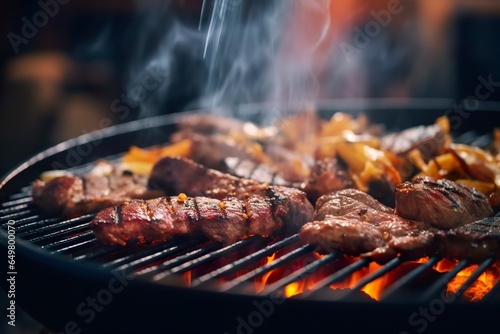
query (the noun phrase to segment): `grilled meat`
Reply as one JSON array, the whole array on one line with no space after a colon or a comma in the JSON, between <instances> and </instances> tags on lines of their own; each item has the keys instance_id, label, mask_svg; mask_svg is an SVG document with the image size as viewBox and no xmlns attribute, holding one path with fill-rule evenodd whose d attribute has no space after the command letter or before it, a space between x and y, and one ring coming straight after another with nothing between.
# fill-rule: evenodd
<instances>
[{"instance_id":1,"label":"grilled meat","mask_svg":"<svg viewBox=\"0 0 500 334\"><path fill-rule=\"evenodd\" d=\"M233 157L224 158L224 166L223 170L228 173L235 176L248 179L252 179L258 182L291 187L298 188L300 187L300 182L287 180L280 175L277 171L267 165L250 160Z\"/></svg>"},{"instance_id":2,"label":"grilled meat","mask_svg":"<svg viewBox=\"0 0 500 334\"><path fill-rule=\"evenodd\" d=\"M326 159L317 160L314 165L309 176L306 181L303 189L312 203L315 203L320 196L325 195L333 191L351 188L355 187L354 182L348 172L346 167L337 159L333 158L324 158Z\"/></svg>"},{"instance_id":3,"label":"grilled meat","mask_svg":"<svg viewBox=\"0 0 500 334\"><path fill-rule=\"evenodd\" d=\"M493 210L489 202L488 198L474 189L450 180L443 179L437 180L427 177L417 177L411 182L406 182L399 185L395 188L396 206L396 211L399 216L414 220L423 221L435 227L442 229L448 229L458 227L489 216L493 215Z\"/></svg>"},{"instance_id":4,"label":"grilled meat","mask_svg":"<svg viewBox=\"0 0 500 334\"><path fill-rule=\"evenodd\" d=\"M254 153L249 146L238 143L226 136L214 135L209 136L196 133L190 136L192 143L190 157L192 160L205 166L219 170L223 168L224 164L224 159L227 157L236 157L242 159L248 159L254 161L259 162L259 158Z\"/></svg>"},{"instance_id":5,"label":"grilled meat","mask_svg":"<svg viewBox=\"0 0 500 334\"><path fill-rule=\"evenodd\" d=\"M469 259L475 262L479 262L491 256L500 256L500 221L499 217L490 217L473 222L460 227L444 231L438 231L435 238L436 252L447 258L454 259Z\"/></svg>"},{"instance_id":6,"label":"grilled meat","mask_svg":"<svg viewBox=\"0 0 500 334\"><path fill-rule=\"evenodd\" d=\"M436 123L428 126L417 126L395 133L382 136L380 144L382 149L387 150L398 155L403 156L415 149L418 149L426 160L437 155L445 146L449 141L449 134L443 127L441 124Z\"/></svg>"},{"instance_id":7,"label":"grilled meat","mask_svg":"<svg viewBox=\"0 0 500 334\"><path fill-rule=\"evenodd\" d=\"M151 188L164 190L167 195L174 195L183 192L192 197L199 196L205 196L219 199L223 199L232 196L241 200L246 198L249 195L256 195L286 198L290 211L293 212L299 222L306 221L312 217L314 210L313 206L308 200L305 193L297 189L280 186L273 186L250 179L239 178L219 171L207 168L187 158L175 157L166 157L156 163L150 175L149 184Z\"/></svg>"},{"instance_id":8,"label":"grilled meat","mask_svg":"<svg viewBox=\"0 0 500 334\"><path fill-rule=\"evenodd\" d=\"M304 225L300 232L300 237L303 242L316 245L321 252L330 252L339 248L347 254L356 256L369 257L380 263L384 263L400 254L409 259L414 259L424 256L431 256L436 254L449 259L469 259L473 261L481 261L488 257L500 255L500 223L498 218L488 218L470 223L460 227L446 230L442 230L431 226L425 222L407 219L394 214L390 208L384 206L365 193L352 189L346 189L319 198L314 220Z\"/></svg>"},{"instance_id":9,"label":"grilled meat","mask_svg":"<svg viewBox=\"0 0 500 334\"><path fill-rule=\"evenodd\" d=\"M318 246L321 251L330 251L334 249L340 249L347 254L372 258L379 263L383 263L395 257L399 253L404 254L410 258L415 259L426 255L434 239L433 228L424 223L408 220L394 214L392 209L383 205L364 192L353 189L346 189L318 198L314 220L304 225L300 232L300 237L303 242Z\"/></svg>"},{"instance_id":10,"label":"grilled meat","mask_svg":"<svg viewBox=\"0 0 500 334\"><path fill-rule=\"evenodd\" d=\"M44 212L61 214L67 217L72 217L95 212L107 207L120 204L128 200L140 198L147 199L161 196L164 192L157 190L151 190L147 188L147 177L132 174L126 171L119 170L107 162L99 162L92 171L80 177L73 175L60 176L46 182L41 180L34 181L33 185L32 194L33 202L41 208ZM103 164L107 164L107 167L111 170L110 174L95 173L98 170L103 170Z\"/></svg>"},{"instance_id":11,"label":"grilled meat","mask_svg":"<svg viewBox=\"0 0 500 334\"><path fill-rule=\"evenodd\" d=\"M290 200L275 193L269 196L251 195L242 200L231 197L222 200L204 197L189 198L183 194L172 197L162 197L146 201L136 200L118 206L107 208L98 213L90 225L98 239L106 244L116 244L125 245L135 240L140 243L155 243L165 241L175 236L187 235L193 237L202 236L228 245L251 235L269 236L278 231L286 224L291 224L300 226L306 223L304 217L297 217L289 205Z\"/></svg>"}]
</instances>

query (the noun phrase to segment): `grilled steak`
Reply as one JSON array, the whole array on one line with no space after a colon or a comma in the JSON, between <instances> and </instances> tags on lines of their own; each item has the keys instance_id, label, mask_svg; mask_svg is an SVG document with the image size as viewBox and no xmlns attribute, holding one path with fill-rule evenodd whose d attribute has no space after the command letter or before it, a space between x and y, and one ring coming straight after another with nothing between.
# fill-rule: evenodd
<instances>
[{"instance_id":1,"label":"grilled steak","mask_svg":"<svg viewBox=\"0 0 500 334\"><path fill-rule=\"evenodd\" d=\"M500 223L498 218L488 218L470 223L460 227L447 230L442 230L431 226L425 222L411 220L393 214L391 209L379 203L368 195L360 191L351 189L336 192L327 196L323 196L318 199L314 221L308 223L303 226L300 233L300 237L303 242L316 245L321 252L329 252L339 248L347 254L356 256L369 257L380 263L385 263L399 254L403 255L408 259L414 259L424 256L431 256L436 254L449 259L462 259L466 258L477 262L491 256L500 256Z\"/></svg>"},{"instance_id":2,"label":"grilled steak","mask_svg":"<svg viewBox=\"0 0 500 334\"><path fill-rule=\"evenodd\" d=\"M424 223L408 220L393 214L393 210L380 203L367 194L356 189L345 189L319 198L316 207L316 213L313 221L304 225L300 232L300 237L303 242L319 246L320 251L330 251L334 249L340 249L350 255L370 257L379 263L383 263L395 257L399 253L404 254L410 258L415 259L426 255L434 239L433 229Z\"/></svg>"},{"instance_id":3,"label":"grilled steak","mask_svg":"<svg viewBox=\"0 0 500 334\"><path fill-rule=\"evenodd\" d=\"M238 143L226 136L217 135L215 134L210 136L197 133L190 136L192 143L190 157L192 160L205 166L216 169L222 169L224 165L224 159L228 157L236 157L242 159L249 159L255 161L259 161L259 158L252 151L249 144Z\"/></svg>"},{"instance_id":4,"label":"grilled steak","mask_svg":"<svg viewBox=\"0 0 500 334\"><path fill-rule=\"evenodd\" d=\"M448 134L439 124L434 124L427 126L417 126L392 134L385 135L381 139L381 148L392 152L398 155L403 156L414 149L418 149L426 160L438 154L449 141Z\"/></svg>"},{"instance_id":5,"label":"grilled steak","mask_svg":"<svg viewBox=\"0 0 500 334\"><path fill-rule=\"evenodd\" d=\"M282 177L278 172L267 165L250 160L233 157L224 158L224 165L223 170L228 173L235 176L248 179L252 179L259 182L298 188L300 186L300 182L293 182Z\"/></svg>"},{"instance_id":6,"label":"grilled steak","mask_svg":"<svg viewBox=\"0 0 500 334\"><path fill-rule=\"evenodd\" d=\"M61 214L67 217L73 217L85 214L96 212L106 207L117 205L129 200L139 198L147 199L161 196L164 192L157 190L151 190L147 188L147 177L133 174L125 171L120 171L113 166L105 162L99 162L94 170L80 177L74 175L60 176L46 182L37 179L33 184L32 194L33 202L41 208L44 212ZM104 164L108 164L111 169L111 173L104 175L94 172L99 169L102 170Z\"/></svg>"},{"instance_id":7,"label":"grilled steak","mask_svg":"<svg viewBox=\"0 0 500 334\"><path fill-rule=\"evenodd\" d=\"M304 217L298 218L293 211L289 209L288 199L276 194L270 196L250 195L245 199L241 200L231 197L222 200L204 197L188 198L184 193L178 196L164 197L145 201L135 200L118 206L107 208L98 213L90 225L98 239L106 244L117 244L124 245L135 240L140 243L155 243L165 241L174 236L187 235L194 237L202 235L212 240L219 241L225 244L230 244L252 235L269 236L278 231L287 223L301 225L305 223Z\"/></svg>"},{"instance_id":8,"label":"grilled steak","mask_svg":"<svg viewBox=\"0 0 500 334\"><path fill-rule=\"evenodd\" d=\"M297 217L297 221L304 222L312 217L314 210L313 206L308 200L305 193L297 189L280 186L273 186L250 179L239 178L219 171L207 168L189 159L178 157L166 157L156 163L150 175L149 184L151 188L164 190L167 195L175 195L183 192L192 197L201 196L205 196L219 199L223 199L229 197L235 197L241 200L246 198L249 195L256 195L275 198L280 197L287 199L288 209ZM295 226L299 227L304 223Z\"/></svg>"},{"instance_id":9,"label":"grilled steak","mask_svg":"<svg viewBox=\"0 0 500 334\"><path fill-rule=\"evenodd\" d=\"M438 231L435 238L436 252L448 258L455 259L462 259L466 258L478 263L491 256L500 256L500 217L489 217L484 219L467 224L461 227L443 231Z\"/></svg>"},{"instance_id":10,"label":"grilled steak","mask_svg":"<svg viewBox=\"0 0 500 334\"><path fill-rule=\"evenodd\" d=\"M333 158L317 160L312 168L309 176L306 181L303 189L312 203L315 203L320 196L325 195L333 191L334 191L356 187L345 166L337 159Z\"/></svg>"},{"instance_id":11,"label":"grilled steak","mask_svg":"<svg viewBox=\"0 0 500 334\"><path fill-rule=\"evenodd\" d=\"M423 221L435 227L442 229L448 229L458 227L489 216L493 215L493 210L487 197L475 190L463 185L450 180L443 179L437 180L427 177L417 177L411 182L406 182L399 185L395 188L396 206L396 211L399 216L414 220Z\"/></svg>"}]
</instances>

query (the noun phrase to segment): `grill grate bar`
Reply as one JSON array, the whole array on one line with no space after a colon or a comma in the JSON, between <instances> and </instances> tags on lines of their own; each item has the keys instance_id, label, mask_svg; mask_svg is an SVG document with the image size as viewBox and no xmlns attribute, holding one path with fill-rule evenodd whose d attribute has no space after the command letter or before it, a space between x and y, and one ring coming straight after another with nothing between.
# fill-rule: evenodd
<instances>
[{"instance_id":1,"label":"grill grate bar","mask_svg":"<svg viewBox=\"0 0 500 334\"><path fill-rule=\"evenodd\" d=\"M32 193L31 188L32 190L31 186L29 186L21 188L19 192L14 194L10 196L9 197L10 200L16 200L28 197L31 198Z\"/></svg>"},{"instance_id":2,"label":"grill grate bar","mask_svg":"<svg viewBox=\"0 0 500 334\"><path fill-rule=\"evenodd\" d=\"M180 244L174 244L168 243L163 245L161 244L156 247L152 249L148 249L144 251L123 257L107 263L103 266L108 267L115 267L115 270L123 270L128 269L147 263L154 261L163 257L167 257L174 254L179 253L194 246L200 243L196 241L192 241Z\"/></svg>"},{"instance_id":3,"label":"grill grate bar","mask_svg":"<svg viewBox=\"0 0 500 334\"><path fill-rule=\"evenodd\" d=\"M249 255L211 272L204 275L192 281L191 286L197 286L209 280L217 278L234 272L252 263L254 263L260 259L272 254L278 250L294 243L298 241L298 233L292 236L282 240Z\"/></svg>"},{"instance_id":4,"label":"grill grate bar","mask_svg":"<svg viewBox=\"0 0 500 334\"><path fill-rule=\"evenodd\" d=\"M485 295L481 301L482 302L498 302L500 299L500 280L498 280L494 285L490 291Z\"/></svg>"},{"instance_id":5,"label":"grill grate bar","mask_svg":"<svg viewBox=\"0 0 500 334\"><path fill-rule=\"evenodd\" d=\"M376 280L397 267L402 264L405 260L400 257L396 257L374 272L364 277L357 282L354 287L350 289L346 289L346 290L339 293L339 299L347 297L360 290L366 285L371 282Z\"/></svg>"},{"instance_id":6,"label":"grill grate bar","mask_svg":"<svg viewBox=\"0 0 500 334\"><path fill-rule=\"evenodd\" d=\"M76 261L85 260L93 260L98 258L102 256L109 255L124 248L120 245L114 245L116 246L98 247L100 248L92 252L86 253L75 257L72 259Z\"/></svg>"},{"instance_id":7,"label":"grill grate bar","mask_svg":"<svg viewBox=\"0 0 500 334\"><path fill-rule=\"evenodd\" d=\"M2 203L2 207L7 208L7 207L11 207L17 205L29 203L32 201L31 195L27 197L21 198L20 199L10 200Z\"/></svg>"},{"instance_id":8,"label":"grill grate bar","mask_svg":"<svg viewBox=\"0 0 500 334\"><path fill-rule=\"evenodd\" d=\"M444 289L446 289L447 285L452 278L456 276L459 272L469 265L469 260L461 260L453 269L446 273L439 279L425 292L423 294L420 300L422 303L426 303L434 298Z\"/></svg>"},{"instance_id":9,"label":"grill grate bar","mask_svg":"<svg viewBox=\"0 0 500 334\"><path fill-rule=\"evenodd\" d=\"M51 233L45 234L39 237L35 237L35 238L28 240L35 243L37 243L53 239L57 237L66 236L71 234L88 230L88 223L84 223L86 224L82 224L58 231ZM55 242L53 243L63 242L68 239L62 239ZM93 234L92 230L87 232L88 233ZM50 243L49 245L45 245L45 247L50 247Z\"/></svg>"},{"instance_id":10,"label":"grill grate bar","mask_svg":"<svg viewBox=\"0 0 500 334\"><path fill-rule=\"evenodd\" d=\"M8 214L4 216L0 217L0 220L13 220L20 219L20 218L33 213L32 210L21 210L23 211L19 211L12 213Z\"/></svg>"},{"instance_id":11,"label":"grill grate bar","mask_svg":"<svg viewBox=\"0 0 500 334\"><path fill-rule=\"evenodd\" d=\"M191 270L207 262L235 251L242 248L262 238L254 236L237 242L231 245L221 248L185 263L179 265L175 267L164 272L159 273L153 278L155 281L163 278L172 274L179 274L189 270Z\"/></svg>"},{"instance_id":12,"label":"grill grate bar","mask_svg":"<svg viewBox=\"0 0 500 334\"><path fill-rule=\"evenodd\" d=\"M74 244L71 245L57 250L51 253L65 253L69 251L74 251L81 248L86 247L92 244L95 244L96 242L95 238L90 238L90 239Z\"/></svg>"},{"instance_id":13,"label":"grill grate bar","mask_svg":"<svg viewBox=\"0 0 500 334\"><path fill-rule=\"evenodd\" d=\"M136 272L136 275L144 275L153 276L152 279L155 280L160 280L165 277L172 273L166 273L167 270L175 267L192 260L214 251L220 249L220 243L213 243L202 248L196 249L192 251L187 253L168 260L157 266L155 266Z\"/></svg>"},{"instance_id":14,"label":"grill grate bar","mask_svg":"<svg viewBox=\"0 0 500 334\"><path fill-rule=\"evenodd\" d=\"M26 203L17 205L7 207L3 209L0 209L0 214L8 214L16 211L20 211L29 208L30 204ZM2 219L0 216L0 220Z\"/></svg>"},{"instance_id":15,"label":"grill grate bar","mask_svg":"<svg viewBox=\"0 0 500 334\"><path fill-rule=\"evenodd\" d=\"M432 257L426 262L422 264L395 282L384 291L381 296L380 300L387 300L392 298L396 296L396 293L409 284L415 280L426 271L428 270L440 261L442 257L436 256Z\"/></svg>"},{"instance_id":16,"label":"grill grate bar","mask_svg":"<svg viewBox=\"0 0 500 334\"><path fill-rule=\"evenodd\" d=\"M39 237L48 236L47 232L54 230L57 231L50 235L55 236L59 233L63 234L62 232L68 230L60 230L62 228L83 222L86 224L81 224L74 227L82 227L84 226L89 227L88 221L94 216L92 214L88 215L82 216L75 218L66 220L50 225L45 225L43 224L50 220L41 221L39 225L43 225L42 227L35 229L31 229L23 233L18 234L21 237L26 237L38 235L42 233L45 235ZM29 241L36 241L34 238Z\"/></svg>"},{"instance_id":17,"label":"grill grate bar","mask_svg":"<svg viewBox=\"0 0 500 334\"><path fill-rule=\"evenodd\" d=\"M70 244L70 245L75 242L78 243L80 239L85 239L91 237L94 241L95 239L93 232L89 231L74 236L70 236L66 238L57 241L46 245L41 245L42 248L49 249L56 251L58 247L63 245Z\"/></svg>"},{"instance_id":18,"label":"grill grate bar","mask_svg":"<svg viewBox=\"0 0 500 334\"><path fill-rule=\"evenodd\" d=\"M30 216L23 218L15 220L14 225L15 226L17 231L20 231L34 225L45 224L53 222L58 221L58 218L40 219L42 218L38 215L33 215L35 216ZM3 224L4 228L6 224Z\"/></svg>"},{"instance_id":19,"label":"grill grate bar","mask_svg":"<svg viewBox=\"0 0 500 334\"><path fill-rule=\"evenodd\" d=\"M326 288L332 284L343 279L364 267L368 266L371 260L367 258L363 258L347 266L327 277L316 283L313 287L310 292L304 292L301 297L306 297L310 296L324 288Z\"/></svg>"},{"instance_id":20,"label":"grill grate bar","mask_svg":"<svg viewBox=\"0 0 500 334\"><path fill-rule=\"evenodd\" d=\"M229 291L237 287L243 283L251 280L283 265L308 253L314 250L314 246L310 245L303 245L303 246L292 251L265 265L259 267L233 280L226 283L221 287L220 291Z\"/></svg>"},{"instance_id":21,"label":"grill grate bar","mask_svg":"<svg viewBox=\"0 0 500 334\"><path fill-rule=\"evenodd\" d=\"M457 299L462 297L467 289L478 279L480 275L484 272L495 262L495 258L492 257L487 259L480 264L479 265L477 269L472 273L462 285L455 293L454 295Z\"/></svg>"},{"instance_id":22,"label":"grill grate bar","mask_svg":"<svg viewBox=\"0 0 500 334\"><path fill-rule=\"evenodd\" d=\"M270 295L275 292L289 284L300 280L306 276L314 272L324 265L335 260L340 257L341 253L329 253L320 259L308 264L302 268L270 285L264 289L261 293L263 295Z\"/></svg>"}]
</instances>

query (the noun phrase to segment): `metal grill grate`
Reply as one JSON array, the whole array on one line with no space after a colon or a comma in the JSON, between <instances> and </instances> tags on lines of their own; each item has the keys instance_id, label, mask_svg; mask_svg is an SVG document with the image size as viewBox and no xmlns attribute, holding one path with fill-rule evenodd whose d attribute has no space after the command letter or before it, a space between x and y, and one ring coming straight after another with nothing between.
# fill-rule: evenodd
<instances>
[{"instance_id":1,"label":"metal grill grate","mask_svg":"<svg viewBox=\"0 0 500 334\"><path fill-rule=\"evenodd\" d=\"M301 244L297 234L277 239L266 239L255 236L225 247L218 243L199 240L176 239L169 242L156 245L125 248L117 246L101 246L89 228L89 223L94 215L86 215L72 219L62 219L45 215L31 202L31 186L25 186L0 204L0 226L5 229L9 220L15 220L16 235L54 254L60 254L70 257L75 261L85 261L114 270L122 271L127 275L143 279L155 284L170 276L190 273L189 285L193 287L214 287L221 292L244 292L266 296L283 290L290 284L300 282L316 277L314 284L296 298L317 298L334 283L342 281L371 264L369 259L347 259L340 252L319 256L314 252L313 246ZM409 287L442 259L433 256L428 261L417 266L387 287L380 298L380 302L392 302L400 300L410 292L415 293ZM400 268L406 262L404 258L396 258L358 280L349 290L343 290L330 299L337 300L350 300L368 284L388 273ZM427 286L418 290L419 301L424 302L437 296L457 274L469 265L469 260L463 260L455 265L451 270L428 282ZM465 282L461 286L455 294L457 300L463 300L464 292L477 280L479 276L494 265L497 259L489 258L484 260ZM479 145L490 142L491 136L477 136L473 131L462 135L455 141ZM256 291L254 281L277 270L281 274L260 291ZM485 296L484 300L498 301L499 283ZM76 173L85 172L86 166L72 170ZM274 254L278 254L273 261L269 262L265 260Z\"/></svg>"}]
</instances>

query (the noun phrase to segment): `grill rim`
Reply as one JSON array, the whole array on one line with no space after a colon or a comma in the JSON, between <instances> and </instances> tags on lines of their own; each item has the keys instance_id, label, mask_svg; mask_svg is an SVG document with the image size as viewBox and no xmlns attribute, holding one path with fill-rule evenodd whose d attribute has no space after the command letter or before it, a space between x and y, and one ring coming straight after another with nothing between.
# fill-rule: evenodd
<instances>
[{"instance_id":1,"label":"grill rim","mask_svg":"<svg viewBox=\"0 0 500 334\"><path fill-rule=\"evenodd\" d=\"M196 113L200 111L191 111L138 120L110 127L69 140L42 151L5 174L0 183L0 199L4 196L3 192L14 178L21 177L23 172L35 166L39 162L78 146L97 140L102 140L122 134L128 134L132 132L169 125L175 125L177 117ZM54 254L28 241L17 238L16 243L16 252L31 259L35 259L42 264L49 266L64 273L77 274L92 280L106 281L109 277L110 271L87 261L76 261L58 253ZM176 289L181 294L190 294L195 291L206 293L212 298L217 299L221 297L235 298L248 297L245 293L241 293L237 290L233 291L215 291L213 287L202 284L198 287L187 287L177 280L169 278L156 286ZM406 302L399 300L395 302L384 302L385 306L417 306L422 304L414 301ZM335 302L341 305L363 305L370 308L370 304L341 300ZM7 235L5 230L0 228L0 240L2 245L6 245ZM326 300L316 299L297 301L308 305L312 303L324 303ZM151 285L150 280L143 280L140 276L134 278L135 283ZM267 297L253 294L249 297L256 299L263 299ZM337 110L330 106L330 112Z\"/></svg>"}]
</instances>

